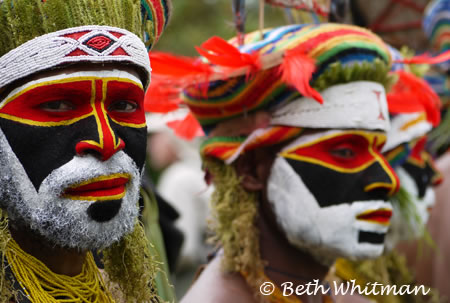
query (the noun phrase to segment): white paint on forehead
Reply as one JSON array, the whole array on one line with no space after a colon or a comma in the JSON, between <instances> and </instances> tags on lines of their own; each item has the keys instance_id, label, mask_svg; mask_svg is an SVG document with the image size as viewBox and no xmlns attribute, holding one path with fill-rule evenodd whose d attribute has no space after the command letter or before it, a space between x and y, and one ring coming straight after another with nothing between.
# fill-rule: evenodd
<instances>
[{"instance_id":1,"label":"white paint on forehead","mask_svg":"<svg viewBox=\"0 0 450 303\"><path fill-rule=\"evenodd\" d=\"M142 87L142 82L139 78L138 74L133 71L129 71L118 69L104 69L94 70L96 69L79 71L74 69L75 70L58 71L56 74L50 75L47 74L37 78L22 85L16 88L9 93L5 99L1 100L0 105L0 109L3 102L9 99L13 96L33 86L38 85L42 83L61 80L73 78L114 78L121 79L134 82L138 85Z\"/></svg>"},{"instance_id":2,"label":"white paint on forehead","mask_svg":"<svg viewBox=\"0 0 450 303\"><path fill-rule=\"evenodd\" d=\"M391 127L387 134L387 141L382 150L382 152L386 152L398 146L403 143L409 142L415 139L422 137L432 129L432 125L427 121L425 117L421 121L417 119L419 119L421 115L424 115L424 113L413 113L409 114L401 114L394 116L391 120Z\"/></svg>"},{"instance_id":3,"label":"white paint on forehead","mask_svg":"<svg viewBox=\"0 0 450 303\"><path fill-rule=\"evenodd\" d=\"M301 146L319 139L324 137L326 136L330 136L334 135L341 134L347 130L329 130L327 131L321 131L306 135L302 135L286 146L280 151L283 152L290 149L294 147Z\"/></svg>"},{"instance_id":4,"label":"white paint on forehead","mask_svg":"<svg viewBox=\"0 0 450 303\"><path fill-rule=\"evenodd\" d=\"M321 92L324 102L320 105L315 99L303 97L288 103L274 112L272 116L271 125L280 125L307 128L332 128L378 130L388 131L390 126L389 119L386 95L384 87L380 83L365 81L354 82L332 86L326 89Z\"/></svg>"}]
</instances>

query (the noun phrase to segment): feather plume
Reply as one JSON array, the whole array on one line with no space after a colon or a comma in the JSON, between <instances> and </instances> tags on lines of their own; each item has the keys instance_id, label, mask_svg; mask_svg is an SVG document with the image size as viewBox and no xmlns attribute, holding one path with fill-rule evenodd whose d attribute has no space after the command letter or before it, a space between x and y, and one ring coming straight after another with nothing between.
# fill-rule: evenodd
<instances>
[{"instance_id":1,"label":"feather plume","mask_svg":"<svg viewBox=\"0 0 450 303\"><path fill-rule=\"evenodd\" d=\"M389 109L390 112L395 114L404 113L425 112L427 116L427 120L434 126L438 125L440 121L440 100L438 95L433 90L426 81L423 80L410 73L403 71L394 72L400 77L396 84L391 90L387 97Z\"/></svg>"},{"instance_id":2,"label":"feather plume","mask_svg":"<svg viewBox=\"0 0 450 303\"><path fill-rule=\"evenodd\" d=\"M173 77L194 77L192 76L204 77L206 82L208 78L212 73L212 69L210 65L203 63L200 59L196 58L192 58L183 56L176 56L171 54L160 52L150 52L149 55L153 72L153 73L166 76Z\"/></svg>"},{"instance_id":3,"label":"feather plume","mask_svg":"<svg viewBox=\"0 0 450 303\"><path fill-rule=\"evenodd\" d=\"M189 112L186 117L182 120L178 120L172 121L167 123L168 126L173 129L175 133L178 137L186 139L186 140L190 140L198 136L203 136L204 134L202 130L200 125L193 115Z\"/></svg>"},{"instance_id":4,"label":"feather plume","mask_svg":"<svg viewBox=\"0 0 450 303\"><path fill-rule=\"evenodd\" d=\"M438 55L433 57L428 54L424 54L405 59L395 60L395 62L410 64L438 64L450 60L450 50L448 50Z\"/></svg>"},{"instance_id":5,"label":"feather plume","mask_svg":"<svg viewBox=\"0 0 450 303\"><path fill-rule=\"evenodd\" d=\"M234 69L243 68L248 67L250 73L256 72L261 69L261 64L259 54L255 53L241 53L240 50L223 39L216 36L214 36L202 44L201 47L196 47L198 53L207 59L213 64Z\"/></svg>"},{"instance_id":6,"label":"feather plume","mask_svg":"<svg viewBox=\"0 0 450 303\"><path fill-rule=\"evenodd\" d=\"M284 82L294 87L304 96L313 98L321 104L323 104L323 99L319 92L314 89L310 86L310 81L314 72L316 68L314 60L306 55L304 51L295 47L294 49L285 52L283 61L279 68L279 72L281 73L282 79Z\"/></svg>"},{"instance_id":7,"label":"feather plume","mask_svg":"<svg viewBox=\"0 0 450 303\"><path fill-rule=\"evenodd\" d=\"M168 113L177 110L182 102L180 98L181 88L175 85L171 85L164 80L157 77L153 77L151 84L148 89L145 96L144 101L144 109L146 112L163 113Z\"/></svg>"}]
</instances>

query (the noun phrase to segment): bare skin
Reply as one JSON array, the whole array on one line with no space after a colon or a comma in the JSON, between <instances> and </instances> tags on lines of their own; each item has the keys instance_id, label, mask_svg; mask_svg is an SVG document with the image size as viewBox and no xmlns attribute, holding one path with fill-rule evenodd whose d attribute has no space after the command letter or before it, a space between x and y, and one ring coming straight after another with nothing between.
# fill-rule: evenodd
<instances>
[{"instance_id":1,"label":"bare skin","mask_svg":"<svg viewBox=\"0 0 450 303\"><path fill-rule=\"evenodd\" d=\"M34 235L36 234L31 231L22 227L20 229L10 228L10 231L13 238L25 252L33 256L42 262L54 273L69 276L75 276L81 273L83 264L84 264L86 257L86 252L79 251L79 250L63 248L56 246L40 236ZM14 223L9 225L14 226Z\"/></svg>"},{"instance_id":2,"label":"bare skin","mask_svg":"<svg viewBox=\"0 0 450 303\"><path fill-rule=\"evenodd\" d=\"M315 260L309 253L301 251L291 245L278 228L268 202L265 196L266 184L275 155L276 146L269 150L260 149L251 151L245 154L236 161L236 171L242 178L242 185L246 190L260 192L261 211L257 222L260 232L260 249L262 259L267 262L270 269L266 269L265 274L282 290L281 284L287 281L291 282L295 285L305 284L316 279L323 280L328 271L328 267L322 265ZM199 278L180 303L201 302L213 302L217 303L234 301L232 303L258 302L253 295L254 290L250 289L241 275L237 273L223 273L220 268L220 254L208 265ZM316 296L299 296L303 303L311 303L322 302L322 296L319 292Z\"/></svg>"}]
</instances>

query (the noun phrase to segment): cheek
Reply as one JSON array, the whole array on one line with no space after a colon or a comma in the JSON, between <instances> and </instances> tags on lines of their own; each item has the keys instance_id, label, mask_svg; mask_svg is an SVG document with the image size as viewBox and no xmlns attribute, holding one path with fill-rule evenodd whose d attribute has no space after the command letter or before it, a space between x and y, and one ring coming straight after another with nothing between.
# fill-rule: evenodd
<instances>
[{"instance_id":1,"label":"cheek","mask_svg":"<svg viewBox=\"0 0 450 303\"><path fill-rule=\"evenodd\" d=\"M124 152L132 158L135 162L138 168L142 169L144 165L146 157L147 135L147 131L146 127L138 128L126 127L112 122L111 125L114 131L125 143Z\"/></svg>"},{"instance_id":2,"label":"cheek","mask_svg":"<svg viewBox=\"0 0 450 303\"><path fill-rule=\"evenodd\" d=\"M80 134L78 123L69 126L49 127L43 127L31 126L3 119L0 119L0 127L3 131L13 151L36 189L37 190L44 179L55 169L70 161L75 155L75 143L84 136L82 132ZM95 129L95 119L87 119L83 122L87 131L90 128Z\"/></svg>"}]
</instances>

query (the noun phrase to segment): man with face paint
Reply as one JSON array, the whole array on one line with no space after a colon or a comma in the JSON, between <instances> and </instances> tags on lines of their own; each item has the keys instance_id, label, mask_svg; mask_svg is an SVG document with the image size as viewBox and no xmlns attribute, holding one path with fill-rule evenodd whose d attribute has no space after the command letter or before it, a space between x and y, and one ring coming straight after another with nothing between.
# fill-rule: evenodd
<instances>
[{"instance_id":1,"label":"man with face paint","mask_svg":"<svg viewBox=\"0 0 450 303\"><path fill-rule=\"evenodd\" d=\"M173 62L195 65L197 74L187 72L181 77L171 77L173 70L166 59L171 57L156 54L151 58L159 61L153 72L160 81L185 86L181 99L168 101L186 103L208 136L201 149L208 180L214 184L212 227L216 235L215 239L222 248L181 302L329 302L330 298L322 293L283 296L282 282L290 281L295 286L323 279L334 260L341 256L358 259L376 257L381 254L392 211L388 197L397 191L398 183L396 176L381 154L389 123L384 85L390 81L388 74L391 58L386 45L369 31L353 26L330 24L288 26L247 34L243 45L236 49L237 39L228 42L214 36L197 49L213 66L195 60L172 58ZM207 83L191 84L204 80L206 75L211 80ZM262 294L264 287L269 281L269 293Z\"/></svg>"},{"instance_id":2,"label":"man with face paint","mask_svg":"<svg viewBox=\"0 0 450 303\"><path fill-rule=\"evenodd\" d=\"M442 119L440 125L429 134L430 144L429 148L437 158L436 165L443 175L443 183L435 189L436 202L430 215L427 229L436 247L430 248L426 247L420 254L420 258L416 256L417 250L415 246L405 248L409 253L409 266L415 269L418 282L436 288L442 296L450 298L450 290L448 283L450 276L450 261L448 257L450 250L450 238L448 234L450 227L448 217L450 213L449 195L450 189L450 156L448 151L450 144L450 112L448 108L450 97L450 80L449 73L450 61L448 60L441 64L437 65L432 71L426 74L426 79L440 97L442 105ZM437 55L450 51L450 0L432 0L424 11L423 29L430 42L430 51Z\"/></svg>"},{"instance_id":3,"label":"man with face paint","mask_svg":"<svg viewBox=\"0 0 450 303\"><path fill-rule=\"evenodd\" d=\"M398 80L387 95L391 124L386 143L382 150L390 164L395 169L400 181L400 191L392 198L394 211L390 226L385 243L385 253L381 257L372 260L354 261L339 259L336 263L334 272L338 278L348 281L356 278L356 283L363 286L368 282L376 282L386 285L409 285L413 287L417 285L413 270L409 269L403 252L395 248L401 242L423 238L430 212L435 202L435 198L433 186L439 184L441 176L434 164L432 157L425 149L427 138L426 134L439 124L440 118L440 104L439 97L424 80L411 72L415 69L403 63L397 63L393 65L391 74L396 76ZM439 295L434 291L428 296L406 294L401 296L392 294L376 295L370 294L370 298L382 303L408 302L440 302ZM391 55L395 60L405 60L401 53L390 46Z\"/></svg>"},{"instance_id":4,"label":"man with face paint","mask_svg":"<svg viewBox=\"0 0 450 303\"><path fill-rule=\"evenodd\" d=\"M5 0L0 3L0 119L0 200L2 229L0 237L2 261L0 292L1 302L96 302L157 302L154 279L155 265L149 252L143 229L137 219L139 210L140 182L145 157L146 127L143 105L144 95L150 81L150 64L147 51L158 39L167 23L170 11L170 2L165 0L129 1L105 0L92 2L49 0L45 1ZM101 251L106 274L101 274L90 251ZM146 36L147 46L141 41Z\"/></svg>"}]
</instances>

